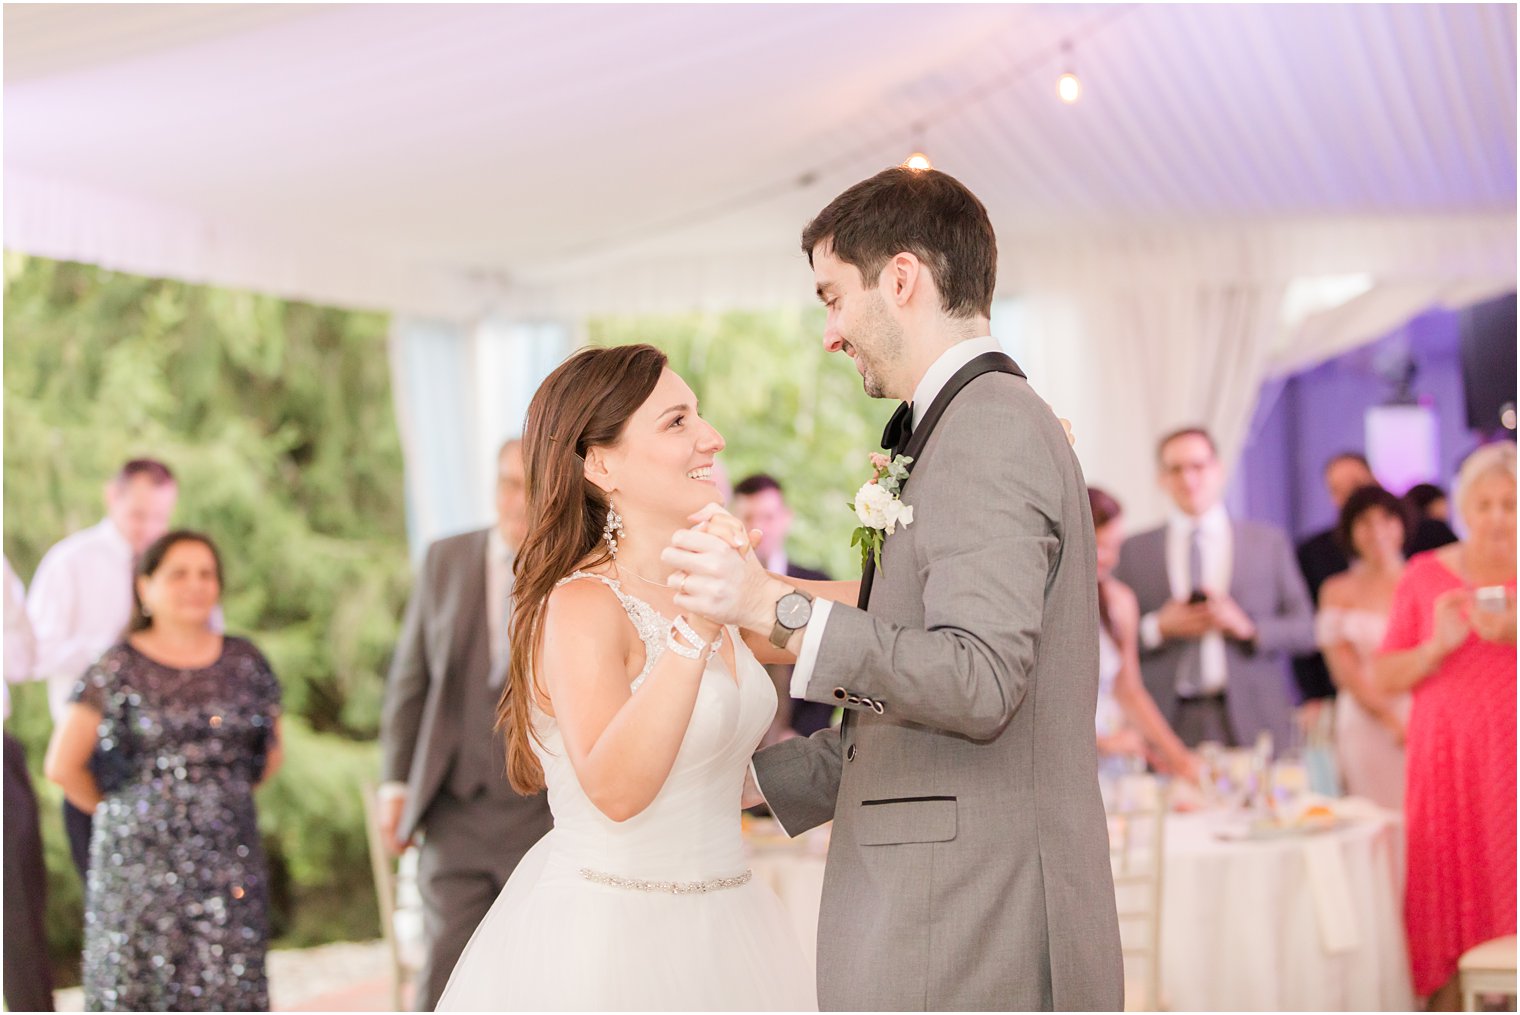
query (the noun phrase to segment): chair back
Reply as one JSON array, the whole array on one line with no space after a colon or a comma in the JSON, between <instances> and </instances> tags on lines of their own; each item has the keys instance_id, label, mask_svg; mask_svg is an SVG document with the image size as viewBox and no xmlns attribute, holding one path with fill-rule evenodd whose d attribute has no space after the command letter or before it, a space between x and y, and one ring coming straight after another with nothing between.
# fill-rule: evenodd
<instances>
[{"instance_id":1,"label":"chair back","mask_svg":"<svg viewBox=\"0 0 1520 1015\"><path fill-rule=\"evenodd\" d=\"M1126 1010L1160 1011L1161 1005L1161 916L1166 820L1169 802L1169 785L1153 776L1141 774L1123 776L1107 804L1111 867L1113 874L1125 970Z\"/></svg>"},{"instance_id":2,"label":"chair back","mask_svg":"<svg viewBox=\"0 0 1520 1015\"><path fill-rule=\"evenodd\" d=\"M369 853L376 893L382 933L391 960L392 982L392 1010L403 1011L403 994L405 985L411 977L413 971L404 959L396 931L397 887L397 865L384 844L379 823L378 790L373 782L365 782L361 788L361 792Z\"/></svg>"}]
</instances>

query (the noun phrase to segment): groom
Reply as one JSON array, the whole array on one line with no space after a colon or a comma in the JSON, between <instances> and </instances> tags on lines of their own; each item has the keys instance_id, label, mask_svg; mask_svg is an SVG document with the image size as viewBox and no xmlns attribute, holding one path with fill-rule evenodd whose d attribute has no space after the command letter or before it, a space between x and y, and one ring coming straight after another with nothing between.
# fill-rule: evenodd
<instances>
[{"instance_id":1,"label":"groom","mask_svg":"<svg viewBox=\"0 0 1520 1015\"><path fill-rule=\"evenodd\" d=\"M1123 971L1094 740L1098 615L1093 528L1083 478L1060 423L989 334L997 248L985 207L962 184L942 172L892 168L846 190L805 228L802 239L826 313L825 348L852 356L869 396L904 399L883 445L914 460L901 494L913 520L885 539L878 570L867 567L856 607L808 597L704 530L678 531L664 560L688 574L676 606L743 627L796 654L792 695L845 707L842 726L768 748L753 759L759 790L789 835L834 820L819 926L818 990L824 1010L1122 1009Z\"/></svg>"}]
</instances>

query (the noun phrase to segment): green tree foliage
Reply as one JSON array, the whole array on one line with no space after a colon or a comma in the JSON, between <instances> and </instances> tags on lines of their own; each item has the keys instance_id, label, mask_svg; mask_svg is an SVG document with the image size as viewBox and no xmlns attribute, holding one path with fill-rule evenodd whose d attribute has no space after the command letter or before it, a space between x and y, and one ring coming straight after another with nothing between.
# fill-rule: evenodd
<instances>
[{"instance_id":1,"label":"green tree foliage","mask_svg":"<svg viewBox=\"0 0 1520 1015\"><path fill-rule=\"evenodd\" d=\"M701 414L722 433L728 445L719 457L733 483L754 472L769 472L782 483L795 516L789 543L789 555L800 564L823 567L836 577L852 579L860 575L860 552L851 546L851 533L859 523L847 506L860 486L873 475L867 454L879 450L880 430L896 404L867 398L853 362L843 354L829 354L822 349L823 314L819 308L763 312L598 318L589 322L588 333L593 345L616 345L643 342L659 347L698 396Z\"/></svg>"},{"instance_id":2,"label":"green tree foliage","mask_svg":"<svg viewBox=\"0 0 1520 1015\"><path fill-rule=\"evenodd\" d=\"M284 686L285 708L318 730L370 737L376 732L383 675L409 583L400 443L391 402L384 317L282 301L270 297L140 277L8 253L5 260L4 423L4 551L25 580L52 542L101 518L104 482L125 459L147 454L168 461L180 480L180 505L174 523L207 531L222 549L227 575L224 604L230 631L250 635L271 660Z\"/></svg>"},{"instance_id":3,"label":"green tree foliage","mask_svg":"<svg viewBox=\"0 0 1520 1015\"><path fill-rule=\"evenodd\" d=\"M274 876L274 927L290 944L378 934L359 796L360 784L378 771L375 737L385 674L410 581L405 529L403 467L390 390L385 318L7 253L4 262L4 549L16 570L28 583L45 549L64 536L101 519L103 482L128 458L147 455L165 460L179 477L180 499L175 523L209 533L221 547L227 575L223 601L229 631L250 636L269 658L284 687L286 767L259 795L260 818ZM58 816L58 792L38 779L49 880L49 938L65 982L78 957L82 900ZM50 730L45 694L36 686L18 688L10 729L23 741L36 777Z\"/></svg>"}]
</instances>

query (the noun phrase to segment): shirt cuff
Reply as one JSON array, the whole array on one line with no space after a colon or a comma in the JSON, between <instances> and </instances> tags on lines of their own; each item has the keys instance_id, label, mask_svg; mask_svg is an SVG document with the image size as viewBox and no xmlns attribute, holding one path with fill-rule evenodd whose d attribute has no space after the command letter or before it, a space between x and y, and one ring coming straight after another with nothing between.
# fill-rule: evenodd
<instances>
[{"instance_id":1,"label":"shirt cuff","mask_svg":"<svg viewBox=\"0 0 1520 1015\"><path fill-rule=\"evenodd\" d=\"M817 658L825 625L833 605L832 601L817 597L814 601L810 620L803 633L803 639L792 675L790 686L790 696L795 699L804 699Z\"/></svg>"},{"instance_id":2,"label":"shirt cuff","mask_svg":"<svg viewBox=\"0 0 1520 1015\"><path fill-rule=\"evenodd\" d=\"M1159 624L1159 618L1156 612L1144 614L1140 619L1138 632L1141 644L1146 650L1154 650L1160 647L1164 641Z\"/></svg>"},{"instance_id":3,"label":"shirt cuff","mask_svg":"<svg viewBox=\"0 0 1520 1015\"><path fill-rule=\"evenodd\" d=\"M377 802L382 806L386 805L399 798L405 798L409 789L406 783L397 781L387 781L379 785L377 792Z\"/></svg>"}]
</instances>

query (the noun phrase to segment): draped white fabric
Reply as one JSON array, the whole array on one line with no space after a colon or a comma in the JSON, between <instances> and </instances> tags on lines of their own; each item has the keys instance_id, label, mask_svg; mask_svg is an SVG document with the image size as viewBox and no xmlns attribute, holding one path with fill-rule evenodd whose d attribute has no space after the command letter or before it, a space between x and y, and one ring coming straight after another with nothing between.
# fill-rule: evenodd
<instances>
[{"instance_id":1,"label":"draped white fabric","mask_svg":"<svg viewBox=\"0 0 1520 1015\"><path fill-rule=\"evenodd\" d=\"M537 386L570 349L571 329L554 322L523 324L488 318L470 328L438 320L400 317L393 322L389 345L393 392L406 467L409 539L414 556L435 538L492 523L498 451L504 439L520 435L528 403Z\"/></svg>"},{"instance_id":2,"label":"draped white fabric","mask_svg":"<svg viewBox=\"0 0 1520 1015\"><path fill-rule=\"evenodd\" d=\"M1028 264L1045 258L1040 236L1088 237L1169 222L1238 224L1296 216L1456 215L1516 207L1514 5L872 5L730 5L296 5L260 12L243 5L10 5L5 8L5 244L13 249L332 303L470 322L494 307L511 317L574 319L589 313L773 304L810 295L797 240L802 224L838 191L921 146L984 199L1001 239L1005 295ZM1084 79L1083 101L1068 107L1054 97L1054 78L1069 61Z\"/></svg>"},{"instance_id":3,"label":"draped white fabric","mask_svg":"<svg viewBox=\"0 0 1520 1015\"><path fill-rule=\"evenodd\" d=\"M1087 473L1128 500L1135 524L1159 517L1150 446L1164 428L1193 421L1212 427L1233 462L1261 381L1364 342L1433 302L1462 303L1515 285L1516 72L1515 5L871 5L689 5L459 5L163 6L10 5L5 8L5 245L10 249L344 305L381 308L446 325L398 325L398 393L411 384L411 426L452 440L489 477L491 444L519 421L524 379L543 375L536 340L552 361L564 353L563 328L518 331L499 373L514 394L500 402L471 386L486 374L451 357L484 355L482 321L582 321L588 314L793 305L811 299L811 280L797 240L802 225L840 190L921 146L983 199L1000 237L999 295L1022 303L1023 329L1009 341L1039 390L1076 423ZM445 531L481 514L484 493L451 458L421 464L436 480L414 488L423 532ZM1367 287L1306 314L1292 297L1309 279L1364 275ZM1082 101L1070 107L1054 98L1054 77L1070 64L1085 82ZM430 412L474 415L474 436ZM460 382L469 395L432 408Z\"/></svg>"},{"instance_id":4,"label":"draped white fabric","mask_svg":"<svg viewBox=\"0 0 1520 1015\"><path fill-rule=\"evenodd\" d=\"M1241 449L1259 390L1266 379L1307 366L1379 336L1420 310L1447 301L1453 306L1509 290L1515 285L1514 218L1503 215L1476 218L1283 223L1245 227L1139 232L1090 240L1050 241L1018 281L1022 333L1011 344L1037 389L1076 425L1079 452L1089 482L1110 488L1126 505L1132 527L1158 521L1165 507L1155 484L1153 442L1170 428L1201 424L1213 431L1228 467ZM1354 270L1369 272L1372 288L1350 300L1298 321L1285 318L1289 287L1296 281Z\"/></svg>"}]
</instances>

